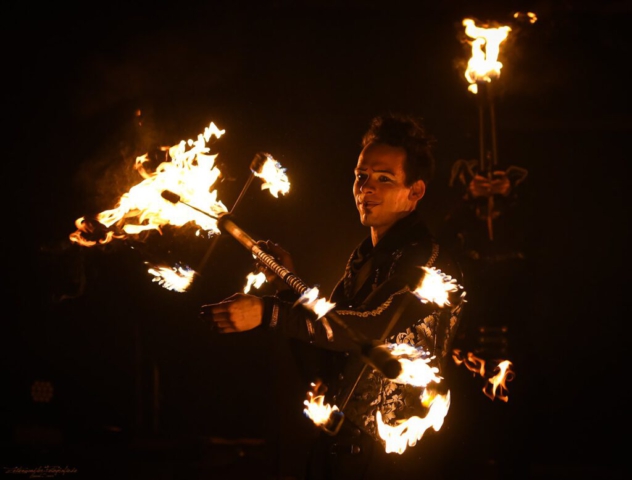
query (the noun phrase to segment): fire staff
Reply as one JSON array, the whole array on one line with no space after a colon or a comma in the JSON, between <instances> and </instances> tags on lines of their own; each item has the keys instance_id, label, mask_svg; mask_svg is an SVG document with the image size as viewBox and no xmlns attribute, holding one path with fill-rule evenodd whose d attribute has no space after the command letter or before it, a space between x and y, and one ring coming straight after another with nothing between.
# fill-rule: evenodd
<instances>
[{"instance_id":1,"label":"fire staff","mask_svg":"<svg viewBox=\"0 0 632 480\"><path fill-rule=\"evenodd\" d=\"M441 374L450 356L451 346L464 301L464 292L453 289L442 304L415 295L428 271L438 271L445 277L460 283L461 275L458 266L437 242L421 217L418 206L434 173L433 138L426 132L421 119L410 116L390 114L374 118L362 140L362 148L355 169L353 196L363 225L369 227L371 233L351 254L342 277L328 299L335 304L335 312L351 329L372 340L392 344L406 344L428 353L428 358ZM260 297L238 293L218 303L201 306L201 313L222 333L240 332L257 328L272 329L302 343L298 359L310 380L326 386L327 401L340 409L338 425L326 425L312 448L307 473L308 479L381 479L427 472L432 460L419 444L399 453L388 453L387 442L380 433L384 426L396 426L411 418L424 418L429 413L428 400L436 393L427 388L396 382L349 352L349 337L336 321L327 326L298 305L296 292L286 286L275 295ZM267 250L289 269L293 269L291 258L283 249L268 242Z\"/></svg>"}]
</instances>

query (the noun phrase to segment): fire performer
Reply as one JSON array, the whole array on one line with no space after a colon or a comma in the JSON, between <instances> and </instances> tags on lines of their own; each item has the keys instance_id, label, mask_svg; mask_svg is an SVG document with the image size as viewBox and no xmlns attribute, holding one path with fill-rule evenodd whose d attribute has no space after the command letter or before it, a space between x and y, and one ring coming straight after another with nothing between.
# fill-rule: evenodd
<instances>
[{"instance_id":1,"label":"fire performer","mask_svg":"<svg viewBox=\"0 0 632 480\"><path fill-rule=\"evenodd\" d=\"M352 252L341 279L330 296L336 312L350 328L373 340L395 344L403 343L424 349L440 373L450 356L451 343L458 324L464 296L463 292L452 292L443 308L432 302L421 301L413 293L424 276L424 268L435 268L457 281L461 278L459 267L438 244L424 222L417 208L434 173L433 138L427 134L421 119L410 116L390 114L374 118L362 141L362 149L356 165L353 193L362 224L370 228L370 235ZM402 453L388 453L378 431L379 421L395 426L413 415L425 418L427 411L420 397L421 387L394 382L353 355L348 335L335 323L325 324L297 305L297 295L285 287L273 296L260 297L238 293L221 302L202 306L201 313L221 333L241 332L255 328L272 329L300 342L299 360L309 382L316 380L326 387L326 399L337 406L342 414L336 425L325 425L311 451L307 475L310 479L350 479L387 478L427 472L433 460L421 444ZM291 256L280 247L270 242L260 243L287 268L293 270Z\"/></svg>"}]
</instances>

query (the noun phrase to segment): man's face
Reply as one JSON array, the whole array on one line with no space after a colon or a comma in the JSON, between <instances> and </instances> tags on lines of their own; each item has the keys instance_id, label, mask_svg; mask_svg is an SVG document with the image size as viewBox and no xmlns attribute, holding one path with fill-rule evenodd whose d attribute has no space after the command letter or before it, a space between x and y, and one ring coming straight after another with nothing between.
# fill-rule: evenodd
<instances>
[{"instance_id":1,"label":"man's face","mask_svg":"<svg viewBox=\"0 0 632 480\"><path fill-rule=\"evenodd\" d=\"M371 227L372 231L380 238L395 222L404 217L414 210L419 199L423 197L425 190L425 183L420 180L407 187L404 169L406 153L403 148L377 143L371 143L364 148L360 154L355 171L355 180L353 188L353 193L362 224Z\"/></svg>"}]
</instances>

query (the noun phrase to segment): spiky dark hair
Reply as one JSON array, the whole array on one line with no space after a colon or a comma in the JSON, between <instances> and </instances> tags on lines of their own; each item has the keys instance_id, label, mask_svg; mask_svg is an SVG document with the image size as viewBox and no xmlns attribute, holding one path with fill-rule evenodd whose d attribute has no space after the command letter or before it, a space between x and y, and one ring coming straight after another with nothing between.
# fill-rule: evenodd
<instances>
[{"instance_id":1,"label":"spiky dark hair","mask_svg":"<svg viewBox=\"0 0 632 480\"><path fill-rule=\"evenodd\" d=\"M383 143L391 146L404 148L406 152L406 161L404 167L407 186L420 179L428 184L434 176L435 168L435 161L432 149L436 142L434 138L426 132L422 119L411 115L389 113L373 117L369 128L362 138L362 147L372 143Z\"/></svg>"}]
</instances>

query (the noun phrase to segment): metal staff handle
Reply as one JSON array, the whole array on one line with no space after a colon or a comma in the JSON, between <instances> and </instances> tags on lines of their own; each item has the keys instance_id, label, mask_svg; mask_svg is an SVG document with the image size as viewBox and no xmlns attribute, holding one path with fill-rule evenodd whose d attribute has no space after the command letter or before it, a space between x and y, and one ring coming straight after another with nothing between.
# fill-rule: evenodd
<instances>
[{"instance_id":1,"label":"metal staff handle","mask_svg":"<svg viewBox=\"0 0 632 480\"><path fill-rule=\"evenodd\" d=\"M495 119L495 112L491 88L491 84L482 81L477 82L479 94L479 156L479 171L486 176L491 183L493 176L493 168L497 163L497 143ZM487 221L488 237L491 242L494 238L493 218L494 204L493 195L488 196L487 215ZM486 146L485 115L485 108L486 104L488 108L490 119L491 153L488 152Z\"/></svg>"},{"instance_id":2,"label":"metal staff handle","mask_svg":"<svg viewBox=\"0 0 632 480\"><path fill-rule=\"evenodd\" d=\"M342 328L357 347L356 352L365 363L380 371L389 379L397 378L401 372L402 367L397 359L393 357L384 343L376 340L371 340L348 326L336 312L332 310L323 317L332 321ZM300 278L276 261L276 259L260 248L252 238L232 221L229 214L222 214L218 220L218 226L221 231L225 231L231 235L296 292L301 295L311 287L306 284Z\"/></svg>"},{"instance_id":3,"label":"metal staff handle","mask_svg":"<svg viewBox=\"0 0 632 480\"><path fill-rule=\"evenodd\" d=\"M260 248L254 240L231 220L229 213L220 214L220 216L216 216L180 200L180 196L168 190L164 190L160 195L165 199L173 203L181 203L216 220L220 231L225 231L232 236L286 283L298 293L302 294L310 287L285 267L280 264L270 255ZM378 340L371 340L348 326L336 312L332 310L323 317L332 321L341 327L357 347L355 352L365 363L382 372L388 379L395 379L400 375L402 368L398 360L392 356L386 345Z\"/></svg>"}]
</instances>

